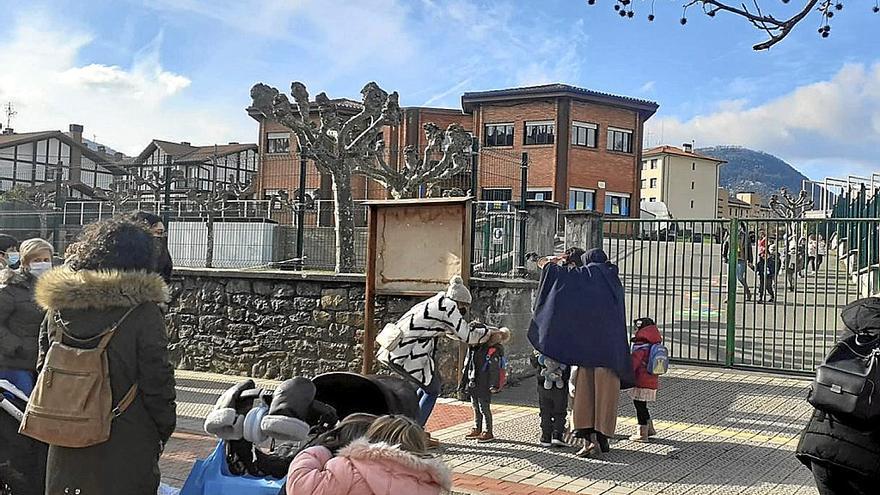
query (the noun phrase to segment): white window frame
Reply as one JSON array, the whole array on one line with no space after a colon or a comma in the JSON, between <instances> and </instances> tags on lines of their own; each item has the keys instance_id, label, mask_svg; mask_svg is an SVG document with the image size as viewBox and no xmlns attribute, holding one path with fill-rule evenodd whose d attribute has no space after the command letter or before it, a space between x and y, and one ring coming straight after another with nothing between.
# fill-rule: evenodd
<instances>
[{"instance_id":1,"label":"white window frame","mask_svg":"<svg viewBox=\"0 0 880 495\"><path fill-rule=\"evenodd\" d=\"M548 193L551 195L551 199L547 200L547 199L542 200L545 201L552 201L553 192L553 188L549 187L544 187L540 188L527 188L527 193Z\"/></svg>"},{"instance_id":2,"label":"white window frame","mask_svg":"<svg viewBox=\"0 0 880 495\"><path fill-rule=\"evenodd\" d=\"M606 135L611 132L617 132L629 134L629 151L623 150L617 150L612 147L613 143L609 141L606 145L606 150L621 153L633 153L635 148L633 140L634 135L634 131L630 129L619 128L611 126L607 127Z\"/></svg>"},{"instance_id":3,"label":"white window frame","mask_svg":"<svg viewBox=\"0 0 880 495\"><path fill-rule=\"evenodd\" d=\"M596 207L597 191L593 189L585 188L574 187L569 187L569 207L571 203L571 197L573 192L578 192L591 193L593 196L593 202L592 209L576 210L574 211L596 211L595 209ZM568 209L572 210L571 208Z\"/></svg>"},{"instance_id":4,"label":"white window frame","mask_svg":"<svg viewBox=\"0 0 880 495\"><path fill-rule=\"evenodd\" d=\"M514 122L501 122L499 123L492 122L488 123L483 123L483 146L488 147L512 147L515 142L515 138L516 132L515 133L516 126ZM510 126L512 129L512 137L510 146L506 144L502 145L489 145L486 138L486 131L489 126L497 127L502 126Z\"/></svg>"},{"instance_id":5,"label":"white window frame","mask_svg":"<svg viewBox=\"0 0 880 495\"><path fill-rule=\"evenodd\" d=\"M576 127L580 127L588 129L592 129L594 131L594 146L590 146L589 144L583 144L575 143L573 138L571 145L580 147L585 148L592 148L594 149L598 147L599 124L597 124L579 121L572 121L572 129L573 133Z\"/></svg>"},{"instance_id":6,"label":"white window frame","mask_svg":"<svg viewBox=\"0 0 880 495\"><path fill-rule=\"evenodd\" d=\"M659 182L657 178L651 178L649 182L650 188L653 189L658 187L658 184Z\"/></svg>"},{"instance_id":7,"label":"white window frame","mask_svg":"<svg viewBox=\"0 0 880 495\"><path fill-rule=\"evenodd\" d=\"M632 213L632 195L628 193L609 192L607 190L605 193L605 198L611 197L624 198L628 200L628 209L631 210L627 213ZM622 214L607 213L606 214L625 216L621 213ZM602 212L605 212L605 205L603 204Z\"/></svg>"},{"instance_id":8,"label":"white window frame","mask_svg":"<svg viewBox=\"0 0 880 495\"><path fill-rule=\"evenodd\" d=\"M555 120L541 120L537 121L524 121L523 130L524 131L523 138L523 146L550 146L555 144L557 136L556 129L556 124ZM550 126L552 130L553 143L533 143L527 144L526 141L529 135L528 131L530 126Z\"/></svg>"},{"instance_id":9,"label":"white window frame","mask_svg":"<svg viewBox=\"0 0 880 495\"><path fill-rule=\"evenodd\" d=\"M291 133L287 132L267 132L266 142L267 154L280 155L289 153L291 148ZM277 140L280 139L288 139L288 152L269 151L269 142L273 140Z\"/></svg>"}]
</instances>

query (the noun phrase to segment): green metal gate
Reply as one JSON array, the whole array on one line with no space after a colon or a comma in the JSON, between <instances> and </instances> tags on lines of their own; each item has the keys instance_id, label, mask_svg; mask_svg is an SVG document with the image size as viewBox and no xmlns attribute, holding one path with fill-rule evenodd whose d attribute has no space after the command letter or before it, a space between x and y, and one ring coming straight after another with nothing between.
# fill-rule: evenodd
<instances>
[{"instance_id":1,"label":"green metal gate","mask_svg":"<svg viewBox=\"0 0 880 495\"><path fill-rule=\"evenodd\" d=\"M605 251L619 267L626 294L629 320L647 316L655 319L673 356L677 361L811 373L844 329L839 317L840 309L850 302L878 292L878 219L790 220L652 220L606 219L603 226Z\"/></svg>"}]
</instances>

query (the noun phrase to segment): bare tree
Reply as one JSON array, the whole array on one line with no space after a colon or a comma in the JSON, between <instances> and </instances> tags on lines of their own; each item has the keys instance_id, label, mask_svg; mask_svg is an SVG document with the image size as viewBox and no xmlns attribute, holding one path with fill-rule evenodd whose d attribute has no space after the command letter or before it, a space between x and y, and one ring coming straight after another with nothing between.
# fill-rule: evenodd
<instances>
[{"instance_id":1,"label":"bare tree","mask_svg":"<svg viewBox=\"0 0 880 495\"><path fill-rule=\"evenodd\" d=\"M468 159L471 142L470 134L459 124L451 124L445 132L433 123L426 123L424 127L427 143L426 148L420 153L416 147L409 145L404 150L404 167L398 170L391 167L385 162L384 151L380 148L372 155L375 159L375 165L362 166L356 170L373 179L387 188L394 199L414 197L422 186L432 189L435 184L461 173L468 169L470 163ZM439 160L431 159L439 155Z\"/></svg>"},{"instance_id":2,"label":"bare tree","mask_svg":"<svg viewBox=\"0 0 880 495\"><path fill-rule=\"evenodd\" d=\"M470 138L460 126L452 125L444 133L434 124L425 125L429 145L421 156L415 148L409 147L405 150L405 166L399 171L384 160L384 149L376 144L384 126L399 124L401 117L397 92L388 94L374 82L367 83L362 90L362 109L356 115L344 120L339 111L336 103L320 92L312 103L304 83L292 82L291 89L294 104L276 89L263 84L256 84L251 90L253 106L264 115L291 129L297 138L301 155L312 159L320 171L329 174L332 179L335 208L336 272L351 272L355 267L353 199L351 189L352 176L356 174L364 175L384 185L394 198L409 197L415 194L419 186L431 184L460 172L466 163L461 154L470 145ZM434 162L429 158L440 151L443 157ZM313 109L317 114L317 119L312 119Z\"/></svg>"},{"instance_id":3,"label":"bare tree","mask_svg":"<svg viewBox=\"0 0 880 495\"><path fill-rule=\"evenodd\" d=\"M167 177L154 170L144 178L135 171L131 175L135 182L139 186L145 186L153 196L156 204L162 203L162 196L167 186L173 186L174 182L179 179L182 175L181 171L173 170Z\"/></svg>"},{"instance_id":4,"label":"bare tree","mask_svg":"<svg viewBox=\"0 0 880 495\"><path fill-rule=\"evenodd\" d=\"M794 4L803 4L797 7L793 6L766 8L767 0L755 0L739 2L724 0L684 0L682 6L683 12L679 20L682 25L687 25L689 9L696 8L709 17L714 17L720 13L731 14L743 18L759 30L765 32L768 39L753 46L753 50L767 50L787 37L798 24L813 15L820 16L819 35L826 39L831 34L831 21L837 12L844 10L844 0L797 0ZM616 0L613 5L621 18L631 18L635 16L636 0ZM639 0L642 5L650 1L650 12L646 18L650 21L655 21L654 0ZM875 0L872 10L875 14L880 12L880 0ZM587 0L588 5L595 5L598 0ZM790 4L792 0L781 0L781 4ZM780 10L785 11L784 15L773 12ZM869 2L860 1L861 5Z\"/></svg>"},{"instance_id":5,"label":"bare tree","mask_svg":"<svg viewBox=\"0 0 880 495\"><path fill-rule=\"evenodd\" d=\"M44 239L48 239L48 214L54 210L56 205L56 194L54 184L50 183L36 186L17 186L10 190L4 193L0 197L0 201L16 201L24 203L36 210L39 219L40 237Z\"/></svg>"}]
</instances>

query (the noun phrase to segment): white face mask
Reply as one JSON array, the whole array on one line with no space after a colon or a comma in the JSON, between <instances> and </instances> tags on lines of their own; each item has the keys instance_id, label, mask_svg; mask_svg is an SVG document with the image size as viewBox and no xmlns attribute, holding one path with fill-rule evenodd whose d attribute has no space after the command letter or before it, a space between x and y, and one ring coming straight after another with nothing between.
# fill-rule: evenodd
<instances>
[{"instance_id":1,"label":"white face mask","mask_svg":"<svg viewBox=\"0 0 880 495\"><path fill-rule=\"evenodd\" d=\"M52 262L34 262L29 265L29 271L33 276L38 277L50 270L52 267Z\"/></svg>"}]
</instances>

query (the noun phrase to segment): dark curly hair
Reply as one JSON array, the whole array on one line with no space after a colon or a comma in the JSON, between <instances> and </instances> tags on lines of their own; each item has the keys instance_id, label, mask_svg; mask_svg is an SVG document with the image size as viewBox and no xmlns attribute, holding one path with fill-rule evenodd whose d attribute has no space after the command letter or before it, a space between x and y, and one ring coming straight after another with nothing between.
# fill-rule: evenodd
<instances>
[{"instance_id":1,"label":"dark curly hair","mask_svg":"<svg viewBox=\"0 0 880 495\"><path fill-rule=\"evenodd\" d=\"M124 218L114 218L87 225L79 235L74 243L69 246L66 252L66 264L73 270L98 270L153 271L156 263L156 249L153 237L146 224L133 222Z\"/></svg>"}]
</instances>

